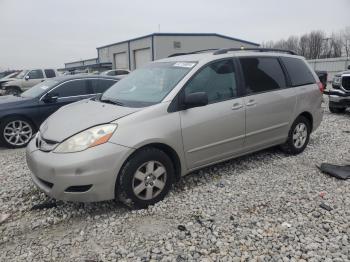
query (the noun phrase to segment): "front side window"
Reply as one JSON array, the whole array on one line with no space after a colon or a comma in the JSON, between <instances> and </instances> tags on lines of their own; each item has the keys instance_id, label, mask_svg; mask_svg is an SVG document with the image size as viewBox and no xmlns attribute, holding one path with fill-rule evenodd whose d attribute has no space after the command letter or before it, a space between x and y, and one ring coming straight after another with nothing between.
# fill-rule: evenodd
<instances>
[{"instance_id":1,"label":"front side window","mask_svg":"<svg viewBox=\"0 0 350 262\"><path fill-rule=\"evenodd\" d=\"M149 64L148 66L136 70L129 74L128 77L124 78L115 84L105 92L101 98L101 100L118 101L120 105L134 107L140 107L149 106L161 102L166 96L177 84L196 64L195 62L157 62Z\"/></svg>"},{"instance_id":2,"label":"front side window","mask_svg":"<svg viewBox=\"0 0 350 262\"><path fill-rule=\"evenodd\" d=\"M302 59L296 58L286 57L282 57L281 59L287 70L291 81L292 86L298 86L310 84L315 83L315 79L313 75L310 70Z\"/></svg>"},{"instance_id":3,"label":"front side window","mask_svg":"<svg viewBox=\"0 0 350 262\"><path fill-rule=\"evenodd\" d=\"M245 81L246 89L248 94L251 94L264 92L281 89L286 87L286 82L284 74L279 62L277 58L261 57L247 57L245 58L239 58L240 61Z\"/></svg>"},{"instance_id":4,"label":"front side window","mask_svg":"<svg viewBox=\"0 0 350 262\"><path fill-rule=\"evenodd\" d=\"M40 79L44 78L44 76L42 70L38 69L39 70L32 70L28 73L29 79Z\"/></svg>"},{"instance_id":5,"label":"front side window","mask_svg":"<svg viewBox=\"0 0 350 262\"><path fill-rule=\"evenodd\" d=\"M185 94L187 95L191 93L201 92L205 92L208 96L208 102L213 103L218 102L237 97L237 93L236 74L233 62L230 58L230 60L225 60L212 63L204 68L192 78L185 88Z\"/></svg>"},{"instance_id":6,"label":"front side window","mask_svg":"<svg viewBox=\"0 0 350 262\"><path fill-rule=\"evenodd\" d=\"M41 96L42 95L53 87L58 84L58 82L51 79L49 80L47 80L36 85L24 92L19 96L23 97L32 98Z\"/></svg>"},{"instance_id":7,"label":"front side window","mask_svg":"<svg viewBox=\"0 0 350 262\"><path fill-rule=\"evenodd\" d=\"M71 80L64 83L60 86L53 90L52 93L56 95L61 98L64 97L78 96L90 94L90 92L88 90L87 81L85 80Z\"/></svg>"}]
</instances>

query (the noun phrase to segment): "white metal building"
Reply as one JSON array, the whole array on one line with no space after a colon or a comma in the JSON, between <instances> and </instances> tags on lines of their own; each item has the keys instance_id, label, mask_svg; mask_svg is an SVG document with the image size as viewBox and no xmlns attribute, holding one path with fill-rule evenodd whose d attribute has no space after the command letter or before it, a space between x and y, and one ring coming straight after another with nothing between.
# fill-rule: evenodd
<instances>
[{"instance_id":1,"label":"white metal building","mask_svg":"<svg viewBox=\"0 0 350 262\"><path fill-rule=\"evenodd\" d=\"M350 58L346 57L341 57L337 58L330 58L320 59L308 60L308 62L315 71L317 70L322 71L327 71L328 75L328 81L332 81L333 78L335 74L341 71L347 70L347 68L350 64Z\"/></svg>"},{"instance_id":2,"label":"white metal building","mask_svg":"<svg viewBox=\"0 0 350 262\"><path fill-rule=\"evenodd\" d=\"M183 53L214 48L223 48L234 47L238 48L243 47L257 47L259 44L218 34L212 33L154 33L152 34L116 43L103 46L97 48L99 63L112 63L113 68L133 70L142 66L149 62L163 58L176 53Z\"/></svg>"},{"instance_id":3,"label":"white metal building","mask_svg":"<svg viewBox=\"0 0 350 262\"><path fill-rule=\"evenodd\" d=\"M65 62L65 67L60 70L63 71L70 71L81 70L85 70L88 72L98 71L102 71L106 70L111 69L111 63L100 63L98 58L94 58L90 59L82 60L66 63Z\"/></svg>"}]
</instances>

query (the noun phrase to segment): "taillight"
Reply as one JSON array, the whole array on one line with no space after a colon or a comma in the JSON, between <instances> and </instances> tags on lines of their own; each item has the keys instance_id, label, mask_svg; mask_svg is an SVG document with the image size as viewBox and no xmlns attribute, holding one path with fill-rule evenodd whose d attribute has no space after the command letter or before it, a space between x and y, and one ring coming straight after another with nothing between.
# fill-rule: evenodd
<instances>
[{"instance_id":1,"label":"taillight","mask_svg":"<svg viewBox=\"0 0 350 262\"><path fill-rule=\"evenodd\" d=\"M323 93L325 89L323 84L321 82L317 82L317 84L321 93Z\"/></svg>"}]
</instances>

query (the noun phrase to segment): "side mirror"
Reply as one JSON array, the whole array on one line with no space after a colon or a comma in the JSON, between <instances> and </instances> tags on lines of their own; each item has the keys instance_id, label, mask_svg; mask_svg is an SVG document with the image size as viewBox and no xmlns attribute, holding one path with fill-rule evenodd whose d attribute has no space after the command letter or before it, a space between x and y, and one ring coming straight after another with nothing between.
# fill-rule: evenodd
<instances>
[{"instance_id":1,"label":"side mirror","mask_svg":"<svg viewBox=\"0 0 350 262\"><path fill-rule=\"evenodd\" d=\"M195 92L197 93L193 93L186 95L185 95L183 104L184 104L185 109L204 106L208 104L208 96L206 92Z\"/></svg>"},{"instance_id":2,"label":"side mirror","mask_svg":"<svg viewBox=\"0 0 350 262\"><path fill-rule=\"evenodd\" d=\"M29 76L27 74L25 77L25 80L29 80Z\"/></svg>"},{"instance_id":3,"label":"side mirror","mask_svg":"<svg viewBox=\"0 0 350 262\"><path fill-rule=\"evenodd\" d=\"M47 93L43 98L42 101L46 103L52 103L56 102L58 98L58 94Z\"/></svg>"},{"instance_id":4,"label":"side mirror","mask_svg":"<svg viewBox=\"0 0 350 262\"><path fill-rule=\"evenodd\" d=\"M349 69L350 71L350 65L348 65L347 69Z\"/></svg>"}]
</instances>

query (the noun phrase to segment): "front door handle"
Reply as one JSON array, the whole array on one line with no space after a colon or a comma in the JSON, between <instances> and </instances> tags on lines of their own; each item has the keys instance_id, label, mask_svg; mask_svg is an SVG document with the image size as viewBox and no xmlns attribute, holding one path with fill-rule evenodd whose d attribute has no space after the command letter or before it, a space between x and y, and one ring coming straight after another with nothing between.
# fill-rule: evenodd
<instances>
[{"instance_id":1,"label":"front door handle","mask_svg":"<svg viewBox=\"0 0 350 262\"><path fill-rule=\"evenodd\" d=\"M256 101L252 99L251 101L250 99L246 105L247 106L255 106L256 105Z\"/></svg>"},{"instance_id":2,"label":"front door handle","mask_svg":"<svg viewBox=\"0 0 350 262\"><path fill-rule=\"evenodd\" d=\"M233 103L232 110L237 110L243 107L243 105L239 103L235 103L234 105Z\"/></svg>"}]
</instances>

